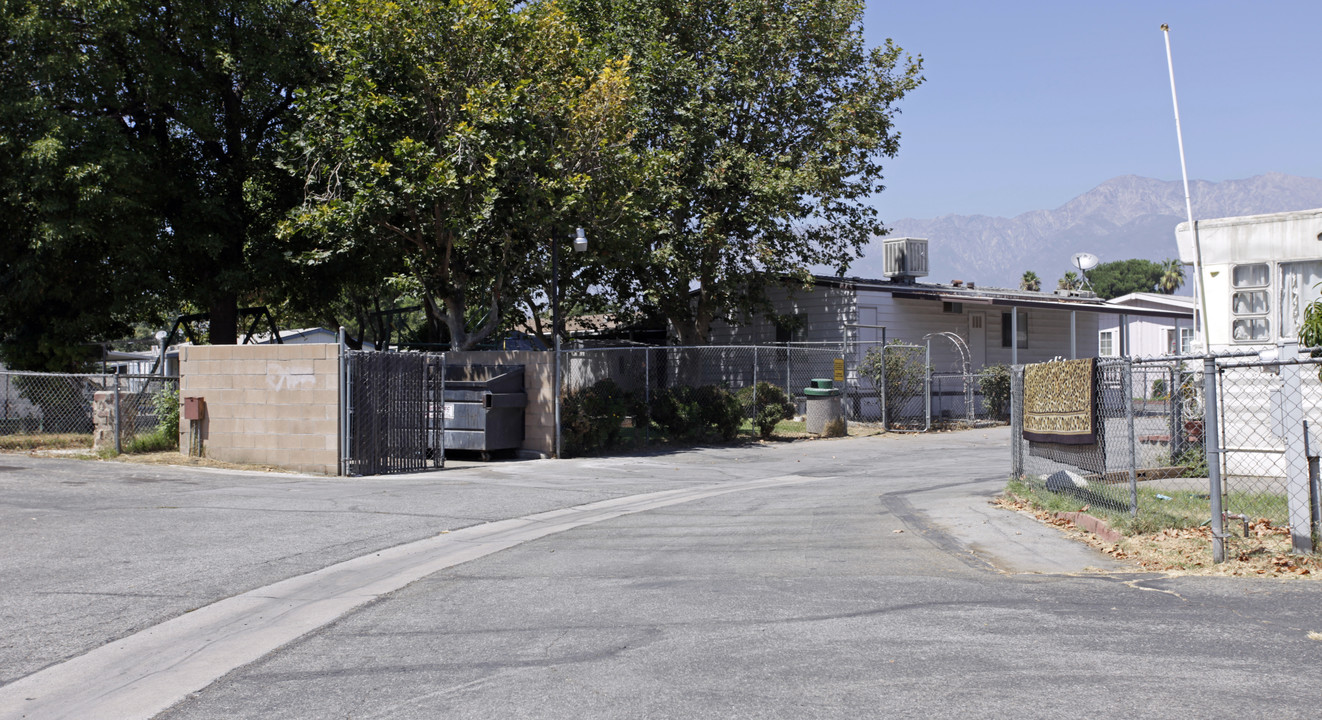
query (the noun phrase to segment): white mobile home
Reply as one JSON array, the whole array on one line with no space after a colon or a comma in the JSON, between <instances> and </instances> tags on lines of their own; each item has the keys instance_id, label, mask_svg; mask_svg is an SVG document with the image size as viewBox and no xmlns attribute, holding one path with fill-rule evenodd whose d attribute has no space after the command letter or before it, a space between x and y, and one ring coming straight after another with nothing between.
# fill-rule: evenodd
<instances>
[{"instance_id":1,"label":"white mobile home","mask_svg":"<svg viewBox=\"0 0 1322 720\"><path fill-rule=\"evenodd\" d=\"M1084 292L1064 291L1053 293L978 287L974 283L954 282L948 285L915 282L926 273L926 240L912 238L886 239L888 280L816 277L809 288L789 286L772 291L772 313L744 318L737 325L719 325L713 329L712 343L814 343L847 345L861 354L874 345L891 340L919 343L942 332L958 336L968 346L970 367L975 372L986 365L1035 363L1060 358L1097 357L1101 324L1123 316L1188 322L1190 314L1187 308L1145 304L1118 307ZM934 340L932 363L937 372L962 371L962 357L954 342ZM890 257L896 246L921 259L921 268L905 268Z\"/></svg>"},{"instance_id":2,"label":"white mobile home","mask_svg":"<svg viewBox=\"0 0 1322 720\"><path fill-rule=\"evenodd\" d=\"M1319 297L1322 278L1322 209L1197 221L1202 270L1201 283L1206 302L1205 347L1211 351L1256 348L1297 341L1304 308ZM1179 224L1175 233L1181 261L1189 265L1195 262L1194 237L1188 222Z\"/></svg>"},{"instance_id":3,"label":"white mobile home","mask_svg":"<svg viewBox=\"0 0 1322 720\"><path fill-rule=\"evenodd\" d=\"M1203 323L1205 348L1214 353L1234 350L1261 351L1286 343L1296 343L1305 308L1322 293L1322 209L1198 221L1197 226L1202 268L1200 279L1207 313ZM1232 476L1284 477L1292 469L1285 467L1282 408L1302 409L1305 418L1315 425L1322 421L1322 386L1315 372L1270 367L1222 371L1223 418L1222 443L1225 448L1225 472ZM1197 255L1189 223L1181 223L1175 232L1182 262L1194 263ZM1288 373L1299 373L1297 391L1290 392L1283 376Z\"/></svg>"}]
</instances>

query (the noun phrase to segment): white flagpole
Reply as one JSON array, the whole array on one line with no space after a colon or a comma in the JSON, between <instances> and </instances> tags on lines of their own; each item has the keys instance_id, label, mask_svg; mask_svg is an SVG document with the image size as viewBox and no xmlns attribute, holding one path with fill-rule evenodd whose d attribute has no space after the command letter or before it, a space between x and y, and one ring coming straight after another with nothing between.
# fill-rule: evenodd
<instances>
[{"instance_id":1,"label":"white flagpole","mask_svg":"<svg viewBox=\"0 0 1322 720\"><path fill-rule=\"evenodd\" d=\"M1193 215L1177 97L1169 35L1169 26L1162 23L1161 28L1164 35L1174 110L1188 221L1193 238L1194 258L1195 330L1197 341L1207 352L1206 331L1205 325L1207 314L1206 298L1202 290L1202 261L1198 227Z\"/></svg>"}]
</instances>

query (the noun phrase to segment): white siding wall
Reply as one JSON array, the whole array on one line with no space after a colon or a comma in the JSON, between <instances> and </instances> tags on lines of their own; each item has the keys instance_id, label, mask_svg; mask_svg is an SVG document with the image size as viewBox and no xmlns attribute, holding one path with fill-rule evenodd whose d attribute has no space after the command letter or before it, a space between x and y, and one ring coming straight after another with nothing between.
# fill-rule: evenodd
<instances>
[{"instance_id":1,"label":"white siding wall","mask_svg":"<svg viewBox=\"0 0 1322 720\"><path fill-rule=\"evenodd\" d=\"M836 288L818 286L808 290L801 289L787 290L773 287L769 292L777 313L784 315L792 315L800 321L792 336L793 342L822 342L839 343L844 340L845 327L856 322L853 291ZM772 319L765 316L757 316L733 326L723 322L715 322L711 335L711 344L770 344L776 341L776 328Z\"/></svg>"},{"instance_id":2,"label":"white siding wall","mask_svg":"<svg viewBox=\"0 0 1322 720\"><path fill-rule=\"evenodd\" d=\"M1001 306L964 304L961 313L945 313L940 301L897 299L885 292L861 290L858 302L860 308L875 304L878 308L879 324L885 325L887 340L901 340L924 345L923 336L941 331L952 332L970 343L970 314L980 313L984 315L985 365L1011 362L1011 348L1002 346L1002 318L1011 308ZM1027 315L1028 333L1027 342L1019 348L1019 363L1042 362L1057 356L1068 358L1070 354L1070 311L1033 309L1020 309ZM1079 311L1077 315L1077 357L1094 357L1097 352L1098 313ZM932 338L933 366L939 372L959 370L959 355L952 342L939 338ZM974 360L974 370L980 365Z\"/></svg>"},{"instance_id":3,"label":"white siding wall","mask_svg":"<svg viewBox=\"0 0 1322 720\"><path fill-rule=\"evenodd\" d=\"M1155 357L1168 354L1167 331L1179 327L1188 328L1192 327L1192 321L1188 319L1180 320L1169 318L1129 316L1129 340L1128 355L1132 357ZM1120 315L1103 315L1099 327L1099 331L1114 330L1120 328ZM1117 332L1116 339L1116 352L1119 353L1120 337Z\"/></svg>"},{"instance_id":4,"label":"white siding wall","mask_svg":"<svg viewBox=\"0 0 1322 720\"><path fill-rule=\"evenodd\" d=\"M1028 338L1027 347L1020 346L1017 361L1021 364L1044 362L1057 357L1070 359L1070 310L1049 310L1032 308L1026 310L1028 317ZM1078 358L1096 357L1098 350L1098 331L1099 313L1082 311L1076 311L1076 352ZM991 309L991 318L988 323L988 364L1011 363L1012 348L1002 346L1002 325L1003 313L1009 313L1009 308L997 306Z\"/></svg>"},{"instance_id":5,"label":"white siding wall","mask_svg":"<svg viewBox=\"0 0 1322 720\"><path fill-rule=\"evenodd\" d=\"M885 338L924 346L926 335L951 331L970 343L970 314L979 313L984 317L985 364L1010 363L1012 349L1002 346L1002 315L1011 309L1001 306L964 304L961 313L943 312L943 303L933 300L896 299L887 291L865 290L854 291L836 288L818 287L811 290L772 290L772 296L777 312L802 318L802 326L793 336L795 342L840 342L845 339L848 325L857 324L868 308L876 308L876 324L885 326ZM1070 355L1070 311L1022 308L1028 319L1028 340L1019 350L1019 363L1039 362ZM760 316L737 326L717 322L712 331L712 344L758 344L775 342L775 326L770 318ZM1077 315L1077 357L1094 357L1097 353L1100 313L1079 311ZM952 341L934 336L932 343L932 364L938 372L959 371L960 355ZM854 330L849 339L866 341L874 335L880 341L881 331ZM974 347L973 369L981 367Z\"/></svg>"}]
</instances>

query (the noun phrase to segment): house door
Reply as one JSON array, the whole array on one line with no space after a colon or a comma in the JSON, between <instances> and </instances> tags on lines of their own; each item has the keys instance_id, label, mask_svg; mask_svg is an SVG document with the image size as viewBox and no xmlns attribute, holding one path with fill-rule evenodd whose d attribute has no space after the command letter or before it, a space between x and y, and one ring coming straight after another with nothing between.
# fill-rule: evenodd
<instances>
[{"instance_id":1,"label":"house door","mask_svg":"<svg viewBox=\"0 0 1322 720\"><path fill-rule=\"evenodd\" d=\"M972 368L975 372L986 364L986 344L985 313L979 312L970 312L968 316L969 327L968 332L968 341Z\"/></svg>"}]
</instances>

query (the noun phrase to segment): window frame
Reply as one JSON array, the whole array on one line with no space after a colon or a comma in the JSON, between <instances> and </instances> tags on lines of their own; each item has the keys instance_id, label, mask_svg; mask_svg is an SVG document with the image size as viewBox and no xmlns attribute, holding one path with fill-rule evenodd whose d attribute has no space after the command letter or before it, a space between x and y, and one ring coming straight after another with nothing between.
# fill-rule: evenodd
<instances>
[{"instance_id":1,"label":"window frame","mask_svg":"<svg viewBox=\"0 0 1322 720\"><path fill-rule=\"evenodd\" d=\"M1235 264L1231 266L1231 286L1229 295L1230 335L1231 342L1237 344L1270 344L1274 338L1271 316L1273 276L1271 262L1254 262L1250 263ZM1265 300L1262 310L1250 312L1239 312L1237 309L1236 296L1260 293ZM1236 325L1242 321L1251 327L1257 320L1265 325L1266 332L1265 337L1257 337L1237 338L1235 332ZM1264 282L1240 282L1239 274L1240 268L1265 267Z\"/></svg>"},{"instance_id":2,"label":"window frame","mask_svg":"<svg viewBox=\"0 0 1322 720\"><path fill-rule=\"evenodd\" d=\"M1098 331L1098 357L1118 357L1118 348L1119 328ZM1110 352L1103 352L1103 341L1104 337L1110 344Z\"/></svg>"},{"instance_id":3,"label":"window frame","mask_svg":"<svg viewBox=\"0 0 1322 720\"><path fill-rule=\"evenodd\" d=\"M1010 348L1014 346L1011 337L1011 311L1001 311L1001 348ZM1024 349L1028 347L1028 310L1017 310L1020 315L1017 329L1019 336L1018 349Z\"/></svg>"}]
</instances>

